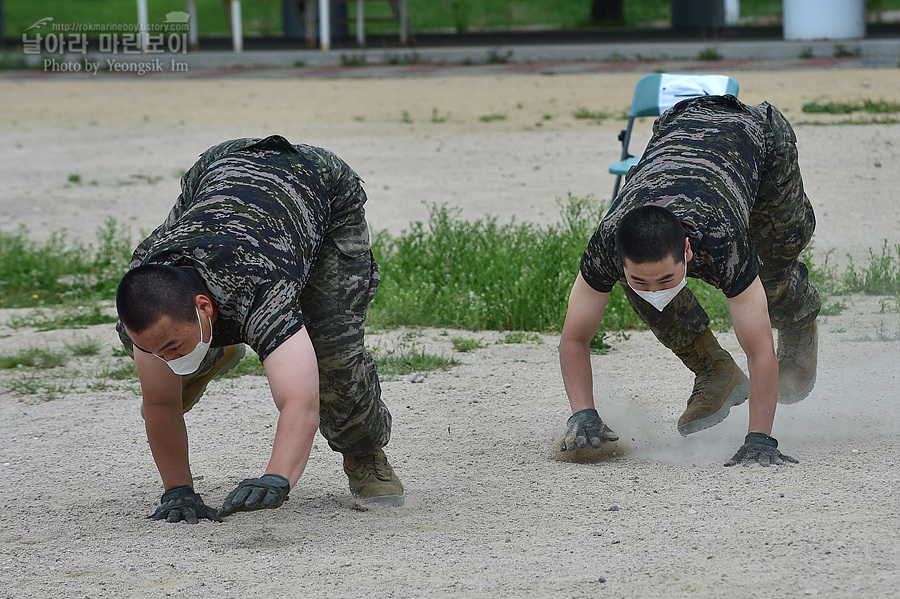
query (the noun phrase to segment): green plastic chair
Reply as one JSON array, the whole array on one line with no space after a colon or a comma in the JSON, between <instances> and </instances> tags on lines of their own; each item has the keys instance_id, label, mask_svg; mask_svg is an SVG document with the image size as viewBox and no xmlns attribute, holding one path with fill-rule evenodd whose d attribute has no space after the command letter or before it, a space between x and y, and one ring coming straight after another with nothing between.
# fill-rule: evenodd
<instances>
[{"instance_id":1,"label":"green plastic chair","mask_svg":"<svg viewBox=\"0 0 900 599\"><path fill-rule=\"evenodd\" d=\"M722 75L664 73L643 76L637 83L634 92L627 125L619 134L618 138L622 145L621 160L609 167L609 173L616 175L613 198L618 194L622 177L640 160L640 156L635 156L629 153L629 144L635 119L639 117L658 116L676 103L687 98L705 95L721 95L728 94L738 97L739 85L735 79Z\"/></svg>"}]
</instances>

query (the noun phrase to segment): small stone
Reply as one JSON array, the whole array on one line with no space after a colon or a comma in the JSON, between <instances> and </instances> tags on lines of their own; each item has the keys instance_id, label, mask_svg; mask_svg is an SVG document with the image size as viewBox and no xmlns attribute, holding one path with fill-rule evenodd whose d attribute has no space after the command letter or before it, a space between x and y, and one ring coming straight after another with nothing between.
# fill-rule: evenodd
<instances>
[{"instance_id":1,"label":"small stone","mask_svg":"<svg viewBox=\"0 0 900 599\"><path fill-rule=\"evenodd\" d=\"M598 582L600 583L604 583L606 582L606 578L602 575L598 577Z\"/></svg>"},{"instance_id":2,"label":"small stone","mask_svg":"<svg viewBox=\"0 0 900 599\"><path fill-rule=\"evenodd\" d=\"M882 165L880 161L876 161L874 164L875 167L880 168Z\"/></svg>"},{"instance_id":3,"label":"small stone","mask_svg":"<svg viewBox=\"0 0 900 599\"><path fill-rule=\"evenodd\" d=\"M619 511L620 507L616 504L612 504L608 509L608 511Z\"/></svg>"},{"instance_id":4,"label":"small stone","mask_svg":"<svg viewBox=\"0 0 900 599\"><path fill-rule=\"evenodd\" d=\"M813 596L818 595L818 589L809 588L805 590L805 594L808 595Z\"/></svg>"},{"instance_id":5,"label":"small stone","mask_svg":"<svg viewBox=\"0 0 900 599\"><path fill-rule=\"evenodd\" d=\"M594 536L600 536L604 533L603 532L602 530L596 530L592 532L593 537Z\"/></svg>"},{"instance_id":6,"label":"small stone","mask_svg":"<svg viewBox=\"0 0 900 599\"><path fill-rule=\"evenodd\" d=\"M409 381L413 383L422 383L424 382L426 377L423 373L414 373L409 377Z\"/></svg>"}]
</instances>

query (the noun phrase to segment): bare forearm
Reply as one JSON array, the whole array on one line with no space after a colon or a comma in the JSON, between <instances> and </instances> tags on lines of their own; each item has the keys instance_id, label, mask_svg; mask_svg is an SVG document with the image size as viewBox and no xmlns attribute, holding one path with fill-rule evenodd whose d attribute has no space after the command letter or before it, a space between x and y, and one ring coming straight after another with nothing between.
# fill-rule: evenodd
<instances>
[{"instance_id":1,"label":"bare forearm","mask_svg":"<svg viewBox=\"0 0 900 599\"><path fill-rule=\"evenodd\" d=\"M770 435L772 431L778 395L778 364L774 352L768 353L754 358L748 356L748 367L750 372L749 423L748 432L756 432Z\"/></svg>"},{"instance_id":2,"label":"bare forearm","mask_svg":"<svg viewBox=\"0 0 900 599\"><path fill-rule=\"evenodd\" d=\"M180 412L169 410L160 406L145 406L145 423L147 435L153 457L155 461L165 489L169 489L180 486L192 486L192 478L188 456L188 439L183 417Z\"/></svg>"},{"instance_id":3,"label":"bare forearm","mask_svg":"<svg viewBox=\"0 0 900 599\"><path fill-rule=\"evenodd\" d=\"M319 425L318 402L297 402L285 405L281 411L278 421L272 454L266 470L266 474L279 474L289 479L292 487L296 484L303 472L308 462L312 444Z\"/></svg>"},{"instance_id":4,"label":"bare forearm","mask_svg":"<svg viewBox=\"0 0 900 599\"><path fill-rule=\"evenodd\" d=\"M570 404L573 413L585 409L594 408L592 373L589 344L562 336L559 347L559 358L563 381Z\"/></svg>"}]
</instances>

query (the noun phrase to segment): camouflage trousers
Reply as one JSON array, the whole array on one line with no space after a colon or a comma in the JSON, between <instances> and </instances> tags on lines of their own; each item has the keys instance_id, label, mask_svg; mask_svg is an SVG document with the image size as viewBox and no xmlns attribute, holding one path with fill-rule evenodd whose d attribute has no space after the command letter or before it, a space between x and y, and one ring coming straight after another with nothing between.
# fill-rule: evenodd
<instances>
[{"instance_id":1,"label":"camouflage trousers","mask_svg":"<svg viewBox=\"0 0 900 599\"><path fill-rule=\"evenodd\" d=\"M364 213L361 207L346 223L333 231L323 242L300 300L304 321L316 354L319 372L320 402L320 431L334 451L351 455L367 455L387 444L391 433L391 415L381 398L381 389L374 359L364 345L365 317L381 277L371 251ZM228 371L228 356L243 355L242 346L212 347L197 372L182 377L183 412L190 410L201 397L209 380ZM133 357L133 344L119 324L120 337L127 352Z\"/></svg>"},{"instance_id":2,"label":"camouflage trousers","mask_svg":"<svg viewBox=\"0 0 900 599\"><path fill-rule=\"evenodd\" d=\"M750 235L762 264L759 275L766 294L770 319L774 328L779 330L803 326L815 320L821 307L820 295L809 280L807 266L798 258L811 239L816 225L813 209L805 192L799 168L795 133L782 113L767 103L757 106L746 106L751 113L741 117L730 114L728 118L752 118L763 124L766 132L766 158L759 176L759 185L749 218ZM689 288L684 288L661 313L638 296L625 284L621 284L630 305L663 344L674 351L688 346L709 327L709 317Z\"/></svg>"}]
</instances>

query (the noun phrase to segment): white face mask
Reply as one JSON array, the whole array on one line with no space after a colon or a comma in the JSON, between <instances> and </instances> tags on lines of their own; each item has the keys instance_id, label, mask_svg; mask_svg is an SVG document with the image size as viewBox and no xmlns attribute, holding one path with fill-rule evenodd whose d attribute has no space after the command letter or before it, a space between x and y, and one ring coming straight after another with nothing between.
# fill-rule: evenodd
<instances>
[{"instance_id":1,"label":"white face mask","mask_svg":"<svg viewBox=\"0 0 900 599\"><path fill-rule=\"evenodd\" d=\"M687 259L685 254L685 275L681 282L674 287L667 289L655 291L649 291L639 290L632 288L635 293L650 304L659 311L662 312L664 309L686 285Z\"/></svg>"},{"instance_id":2,"label":"white face mask","mask_svg":"<svg viewBox=\"0 0 900 599\"><path fill-rule=\"evenodd\" d=\"M205 343L202 340L202 322L201 324L199 309L195 308L197 312L198 322L200 325L200 340L195 348L187 355L171 360L166 360L160 356L156 356L167 364L176 375L190 375L197 371L208 352L212 339L212 324L209 318L210 328L210 340Z\"/></svg>"}]
</instances>

